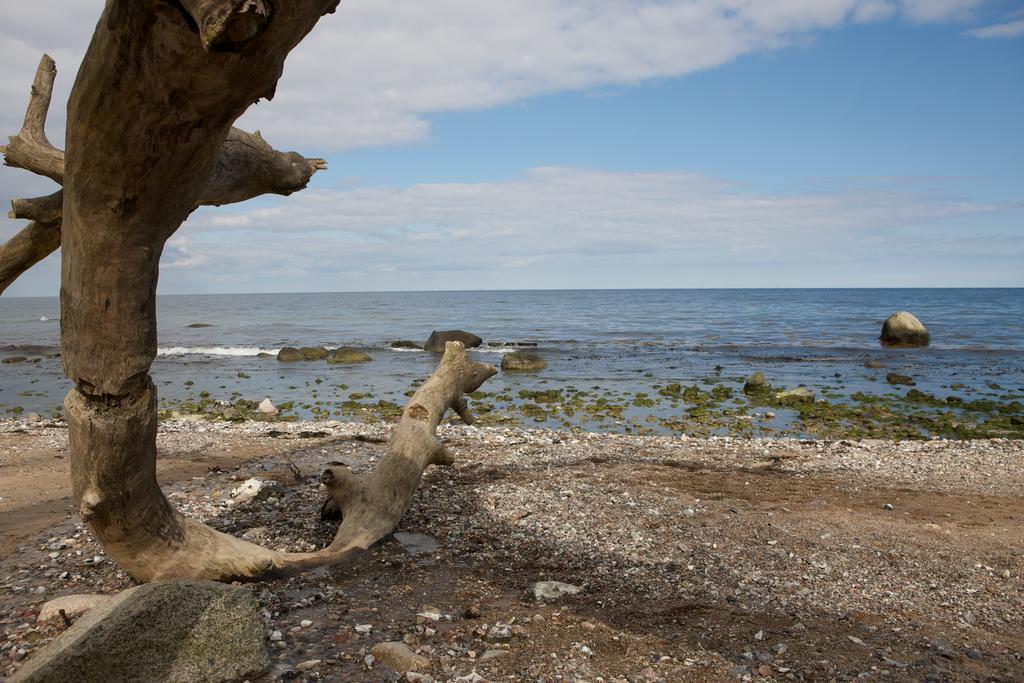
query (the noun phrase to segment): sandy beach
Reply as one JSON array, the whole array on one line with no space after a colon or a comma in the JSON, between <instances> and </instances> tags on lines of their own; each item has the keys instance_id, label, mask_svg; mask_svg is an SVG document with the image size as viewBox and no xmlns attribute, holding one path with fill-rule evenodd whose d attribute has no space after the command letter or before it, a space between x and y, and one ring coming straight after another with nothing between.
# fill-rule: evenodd
<instances>
[{"instance_id":1,"label":"sandy beach","mask_svg":"<svg viewBox=\"0 0 1024 683\"><path fill-rule=\"evenodd\" d=\"M1024 674L1024 443L1017 441L820 441L634 436L446 425L441 433L457 456L454 467L429 469L398 534L342 566L251 586L263 607L274 666L267 679L393 681L398 675L368 654L377 642L403 640L429 659L433 680L553 680L593 681L768 680L1019 680ZM182 510L218 528L279 549L308 550L328 542L334 525L318 516L324 494L316 476L331 461L370 468L390 427L347 423L231 423L182 420L162 423L160 475L166 492ZM9 675L64 626L35 624L40 605L60 594L117 592L134 583L107 559L72 512L64 430L59 422L0 421L0 625L0 675ZM560 581L582 589L551 602L537 601L531 590L539 581ZM256 499L242 501L231 492L252 478L270 482Z\"/></svg>"}]
</instances>

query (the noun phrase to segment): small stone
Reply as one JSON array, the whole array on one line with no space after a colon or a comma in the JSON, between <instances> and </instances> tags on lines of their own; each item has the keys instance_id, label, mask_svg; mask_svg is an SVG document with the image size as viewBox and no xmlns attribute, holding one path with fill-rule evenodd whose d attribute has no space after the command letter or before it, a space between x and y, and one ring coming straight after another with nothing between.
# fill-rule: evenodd
<instances>
[{"instance_id":1,"label":"small stone","mask_svg":"<svg viewBox=\"0 0 1024 683\"><path fill-rule=\"evenodd\" d=\"M409 683L434 683L433 677L429 675L411 671L405 673L405 680Z\"/></svg>"},{"instance_id":2,"label":"small stone","mask_svg":"<svg viewBox=\"0 0 1024 683\"><path fill-rule=\"evenodd\" d=\"M881 506L883 508L882 509L890 511L895 509L893 505L890 503L886 503Z\"/></svg>"},{"instance_id":3,"label":"small stone","mask_svg":"<svg viewBox=\"0 0 1024 683\"><path fill-rule=\"evenodd\" d=\"M36 621L39 625L52 624L60 624L64 621L60 614L62 609L67 618L73 620L93 608L110 600L111 596L95 594L81 594L77 595L69 595L56 598L44 604L41 608Z\"/></svg>"},{"instance_id":4,"label":"small stone","mask_svg":"<svg viewBox=\"0 0 1024 683\"><path fill-rule=\"evenodd\" d=\"M317 659L312 659L301 662L295 666L300 671L307 671L316 667L321 664L321 660Z\"/></svg>"},{"instance_id":5,"label":"small stone","mask_svg":"<svg viewBox=\"0 0 1024 683\"><path fill-rule=\"evenodd\" d=\"M369 634L373 629L373 625L369 624L359 624L354 627L355 632L362 634Z\"/></svg>"},{"instance_id":6,"label":"small stone","mask_svg":"<svg viewBox=\"0 0 1024 683\"><path fill-rule=\"evenodd\" d=\"M477 659L481 664L511 654L510 650L504 650L488 649Z\"/></svg>"},{"instance_id":7,"label":"small stone","mask_svg":"<svg viewBox=\"0 0 1024 683\"><path fill-rule=\"evenodd\" d=\"M481 609L478 605L473 605L466 608L463 613L463 617L467 619L475 619L480 617L482 613Z\"/></svg>"},{"instance_id":8,"label":"small stone","mask_svg":"<svg viewBox=\"0 0 1024 683\"><path fill-rule=\"evenodd\" d=\"M487 632L487 640L494 642L506 642L512 639L512 629L510 625L498 623L490 627Z\"/></svg>"},{"instance_id":9,"label":"small stone","mask_svg":"<svg viewBox=\"0 0 1024 683\"><path fill-rule=\"evenodd\" d=\"M765 635L765 634L763 630L759 630L754 636L755 640L756 640L760 641L764 639Z\"/></svg>"},{"instance_id":10,"label":"small stone","mask_svg":"<svg viewBox=\"0 0 1024 683\"><path fill-rule=\"evenodd\" d=\"M429 668L429 660L421 655L417 655L409 646L402 642L381 642L372 648L371 653L375 658L399 674L403 674L410 670Z\"/></svg>"},{"instance_id":11,"label":"small stone","mask_svg":"<svg viewBox=\"0 0 1024 683\"><path fill-rule=\"evenodd\" d=\"M868 647L866 643L858 637L852 636L847 636L849 641L853 643L864 647Z\"/></svg>"},{"instance_id":12,"label":"small stone","mask_svg":"<svg viewBox=\"0 0 1024 683\"><path fill-rule=\"evenodd\" d=\"M566 595L575 595L581 592L582 588L574 585L556 581L542 581L534 584L532 588L533 598L539 602L548 602L557 600Z\"/></svg>"},{"instance_id":13,"label":"small stone","mask_svg":"<svg viewBox=\"0 0 1024 683\"><path fill-rule=\"evenodd\" d=\"M279 630L275 630L270 633L269 640L273 642L283 641L283 633Z\"/></svg>"},{"instance_id":14,"label":"small stone","mask_svg":"<svg viewBox=\"0 0 1024 683\"><path fill-rule=\"evenodd\" d=\"M300 627L304 629L309 627L313 625L313 622L310 620L302 620L300 623Z\"/></svg>"}]
</instances>

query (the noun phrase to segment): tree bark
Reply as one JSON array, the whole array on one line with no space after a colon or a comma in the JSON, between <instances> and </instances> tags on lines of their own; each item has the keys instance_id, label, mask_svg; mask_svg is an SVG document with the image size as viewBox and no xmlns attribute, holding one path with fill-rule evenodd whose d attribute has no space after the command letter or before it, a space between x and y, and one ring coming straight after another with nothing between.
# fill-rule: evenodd
<instances>
[{"instance_id":1,"label":"tree bark","mask_svg":"<svg viewBox=\"0 0 1024 683\"><path fill-rule=\"evenodd\" d=\"M60 235L62 249L61 330L63 368L75 386L65 399L74 493L81 515L111 557L140 581L190 577L226 580L253 577L338 561L391 533L408 507L426 466L451 463L452 456L436 437L436 427L450 407L469 422L473 421L464 397L496 372L495 367L471 361L460 342L449 343L437 371L413 396L378 467L363 480L345 468L331 468L322 477L344 517L334 541L320 552L292 554L275 552L220 533L175 511L156 481L156 390L148 372L156 351L155 299L160 255L166 241L198 204L237 201L267 191L286 194L302 187L322 162L273 151L259 136L231 130L232 123L254 100L272 95L286 55L338 0L293 0L285 5L259 0L108 0L74 85L68 107L67 150L63 156L46 141L43 126L53 80L52 60L44 59L23 130L6 148L7 161L63 182L63 192L46 198L15 201L11 213L36 220L4 248L9 252L31 252L32 260Z\"/></svg>"}]
</instances>

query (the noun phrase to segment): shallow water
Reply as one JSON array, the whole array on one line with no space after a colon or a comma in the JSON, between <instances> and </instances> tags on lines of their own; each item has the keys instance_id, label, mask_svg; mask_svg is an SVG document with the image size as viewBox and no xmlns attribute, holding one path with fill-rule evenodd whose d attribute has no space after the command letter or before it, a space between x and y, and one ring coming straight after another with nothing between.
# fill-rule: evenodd
<instances>
[{"instance_id":1,"label":"shallow water","mask_svg":"<svg viewBox=\"0 0 1024 683\"><path fill-rule=\"evenodd\" d=\"M738 388L752 371L762 370L776 387L806 386L831 395L892 393L893 388L884 382L887 371L913 375L918 389L945 398L955 383L978 395L991 395L989 385L998 384L1001 393L1021 393L1024 362L1024 289L846 289L842 290L653 290L282 294L265 295L159 296L159 354L152 369L163 400L195 399L202 390L215 397L296 401L296 414L310 418L317 403L327 412L348 400L352 392L400 404L412 383L429 375L437 360L431 353L391 350L388 342L401 338L424 342L433 329L463 328L484 337L486 346L473 354L496 365L507 348L486 345L528 341L550 364L539 374L498 374L484 388L518 399L519 392L572 387L624 400L671 382ZM55 298L0 298L0 357L27 356L30 362L0 365L0 415L17 407L46 414L56 409L68 387L58 360L45 355L59 350L59 304ZM361 365L328 365L322 362L284 364L256 356L261 350L272 352L284 346L351 346L366 350L375 360ZM927 349L901 350L881 349L877 339L883 318L899 309L911 310L929 327L933 342ZM674 408L627 405L620 420L592 422L584 415L571 420L583 428L616 429L654 413L663 416ZM565 427L565 420L533 419L529 423ZM879 371L863 367L867 359L879 360L887 366Z\"/></svg>"}]
</instances>

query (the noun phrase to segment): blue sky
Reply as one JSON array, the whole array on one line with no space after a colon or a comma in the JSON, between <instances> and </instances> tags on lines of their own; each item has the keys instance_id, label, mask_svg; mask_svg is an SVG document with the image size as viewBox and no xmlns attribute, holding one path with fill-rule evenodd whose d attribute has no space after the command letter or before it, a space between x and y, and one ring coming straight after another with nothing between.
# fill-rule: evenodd
<instances>
[{"instance_id":1,"label":"blue sky","mask_svg":"<svg viewBox=\"0 0 1024 683\"><path fill-rule=\"evenodd\" d=\"M426 10L410 0L350 0L293 54L277 98L243 117L240 127L260 128L274 146L328 158L330 165L304 193L197 212L165 249L160 292L209 292L587 287L1023 286L1024 269L1024 3L974 0L765 0L590 2L530 0L516 10L486 11L465 0L444 0ZM55 295L59 265L55 256L9 290L14 295ZM61 39L69 63L89 36L78 27L40 28L31 47L55 52L48 40ZM45 189L3 168L0 188L10 195ZM33 69L4 74L0 93L25 91ZM0 121L14 131L24 95L0 112ZM20 227L12 222L0 229L3 239ZM67 88L73 65L61 71Z\"/></svg>"}]
</instances>

